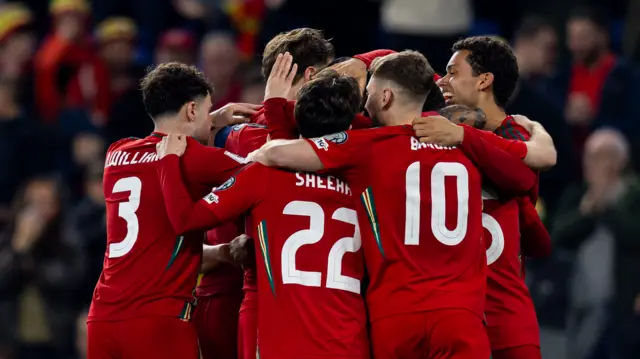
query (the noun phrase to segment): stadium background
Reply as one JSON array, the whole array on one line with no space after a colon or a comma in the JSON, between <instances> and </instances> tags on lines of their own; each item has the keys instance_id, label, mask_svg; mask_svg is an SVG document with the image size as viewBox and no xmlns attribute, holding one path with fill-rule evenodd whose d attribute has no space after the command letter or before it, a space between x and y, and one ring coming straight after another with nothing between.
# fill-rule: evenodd
<instances>
[{"instance_id":1,"label":"stadium background","mask_svg":"<svg viewBox=\"0 0 640 359\"><path fill-rule=\"evenodd\" d=\"M555 139L559 160L555 169L542 175L540 212L556 243L550 259L528 261L527 279L536 304L542 331L543 357L550 359L613 358L612 338L638 350L640 339L640 231L612 227L606 216L580 217L577 200L588 186L582 176L582 156L585 140L601 127L614 127L624 134L616 145L629 144L633 154L629 172L608 174L609 179L623 176L635 185L632 169L639 163L636 149L640 147L640 74L636 66L640 55L640 1L610 0L596 8L584 8L590 1L514 0L139 0L34 0L20 2L0 1L0 359L60 359L83 358L84 315L101 268L105 245L104 210L101 177L106 145L125 136L146 136L153 126L145 115L137 82L148 65L171 60L198 64L215 87L214 102L217 107L231 101L260 102L264 87L258 64L263 45L276 33L303 26L323 29L341 57L380 48L419 50L426 54L438 72L443 73L453 41L464 35L499 35L514 46L523 79L508 110L542 122ZM604 212L640 222L640 192L631 184L620 198L607 202ZM604 174L620 152L606 151L593 155ZM584 219L596 224L570 232L568 224ZM579 60L595 56L601 60L587 71ZM576 90L576 81L589 90L588 94ZM619 298L636 298L632 305Z\"/></svg>"}]
</instances>

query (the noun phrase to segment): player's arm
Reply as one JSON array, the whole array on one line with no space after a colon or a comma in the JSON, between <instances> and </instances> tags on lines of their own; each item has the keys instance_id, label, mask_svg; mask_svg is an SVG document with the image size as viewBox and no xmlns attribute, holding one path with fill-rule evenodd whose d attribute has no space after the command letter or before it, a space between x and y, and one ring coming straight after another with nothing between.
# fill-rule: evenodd
<instances>
[{"instance_id":1,"label":"player's arm","mask_svg":"<svg viewBox=\"0 0 640 359\"><path fill-rule=\"evenodd\" d=\"M277 140L268 142L258 150L249 155L248 159L273 167L278 167L307 172L325 171L340 175L341 171L357 166L361 158L366 151L359 145L366 141L364 130L348 131L328 136L310 139L288 140ZM336 135L339 140L328 140L325 138L332 138Z\"/></svg>"},{"instance_id":2,"label":"player's arm","mask_svg":"<svg viewBox=\"0 0 640 359\"><path fill-rule=\"evenodd\" d=\"M179 157L175 155L167 155L159 161L157 169L167 213L174 230L178 234L196 230L206 230L234 219L250 210L264 190L264 181L256 181L255 187L250 179L255 178L264 178L264 174L256 170L246 170L240 172L202 199L194 202L188 192L180 175Z\"/></svg>"},{"instance_id":3,"label":"player's arm","mask_svg":"<svg viewBox=\"0 0 640 359\"><path fill-rule=\"evenodd\" d=\"M540 123L530 120L524 116L514 115L513 117L516 123L521 126L529 132L530 136L526 142L528 151L524 160L531 168L542 171L548 170L557 164L557 152L552 138ZM516 131L518 134L520 131Z\"/></svg>"},{"instance_id":4,"label":"player's arm","mask_svg":"<svg viewBox=\"0 0 640 359\"><path fill-rule=\"evenodd\" d=\"M191 138L187 138L187 147L180 161L180 169L187 185L201 185L207 187L214 187L221 184L243 167L247 163L245 159L222 149L204 146Z\"/></svg>"},{"instance_id":5,"label":"player's arm","mask_svg":"<svg viewBox=\"0 0 640 359\"><path fill-rule=\"evenodd\" d=\"M541 220L535 208L529 197L517 197L520 212L519 210L520 220L521 246L522 254L529 257L535 258L546 257L550 255L552 247L550 235Z\"/></svg>"},{"instance_id":6,"label":"player's arm","mask_svg":"<svg viewBox=\"0 0 640 359\"><path fill-rule=\"evenodd\" d=\"M463 131L463 138L459 146L465 153L479 168L483 176L491 181L502 191L513 194L524 194L533 188L537 181L537 175L522 161L522 157L505 151L484 138L483 134L484 132L465 125L455 127L461 127ZM520 142L521 146L525 146L523 142ZM494 137L498 140L498 135Z\"/></svg>"},{"instance_id":7,"label":"player's arm","mask_svg":"<svg viewBox=\"0 0 640 359\"><path fill-rule=\"evenodd\" d=\"M225 244L211 245L203 244L203 258L201 268L201 273L205 274L221 264L232 263L229 243L223 243Z\"/></svg>"}]
</instances>

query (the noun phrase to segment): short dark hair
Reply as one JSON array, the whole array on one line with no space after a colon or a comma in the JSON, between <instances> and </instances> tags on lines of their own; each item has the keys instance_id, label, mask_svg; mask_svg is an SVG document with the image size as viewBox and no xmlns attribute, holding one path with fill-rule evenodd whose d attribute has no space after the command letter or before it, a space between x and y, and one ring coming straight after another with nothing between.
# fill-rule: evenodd
<instances>
[{"instance_id":1,"label":"short dark hair","mask_svg":"<svg viewBox=\"0 0 640 359\"><path fill-rule=\"evenodd\" d=\"M206 97L214 91L209 83L202 72L197 67L175 62L161 64L151 69L141 81L141 87L143 95L143 100L146 111L153 118L160 115L177 113L185 103Z\"/></svg>"},{"instance_id":2,"label":"short dark hair","mask_svg":"<svg viewBox=\"0 0 640 359\"><path fill-rule=\"evenodd\" d=\"M427 112L430 111L436 111L446 106L446 101L442 92L436 82L434 82L431 87L431 89L423 106L423 111Z\"/></svg>"},{"instance_id":3,"label":"short dark hair","mask_svg":"<svg viewBox=\"0 0 640 359\"><path fill-rule=\"evenodd\" d=\"M358 83L354 78L339 74L333 70L325 70L318 76L301 87L295 106L294 114L300 135L306 138L311 138L348 130L355 116L359 112L362 99Z\"/></svg>"},{"instance_id":4,"label":"short dark hair","mask_svg":"<svg viewBox=\"0 0 640 359\"><path fill-rule=\"evenodd\" d=\"M307 68L313 66L325 66L334 58L335 54L334 48L330 41L324 38L322 31L310 28L300 28L279 34L269 41L264 49L262 61L262 73L265 79L269 76L278 55L282 53L288 52L292 55L294 63L298 64L298 69L294 81L298 81L303 75Z\"/></svg>"},{"instance_id":5,"label":"short dark hair","mask_svg":"<svg viewBox=\"0 0 640 359\"><path fill-rule=\"evenodd\" d=\"M534 38L538 35L543 31L549 29L554 29L550 22L539 16L535 15L531 15L524 18L519 26L516 30L514 37L517 40L530 40Z\"/></svg>"},{"instance_id":6,"label":"short dark hair","mask_svg":"<svg viewBox=\"0 0 640 359\"><path fill-rule=\"evenodd\" d=\"M468 124L467 122L472 119L474 120L472 127L479 129L484 129L487 121L486 114L479 108L471 108L464 105L455 104L453 105L449 105L437 111L442 116L452 121L456 119L461 123Z\"/></svg>"},{"instance_id":7,"label":"short dark hair","mask_svg":"<svg viewBox=\"0 0 640 359\"><path fill-rule=\"evenodd\" d=\"M452 51L468 51L467 61L470 65L473 71L474 77L484 73L492 73L494 77L492 88L493 94L497 105L504 108L511 97L516 87L519 77L518 63L509 45L505 42L494 37L486 36L478 36L474 37L470 37L460 40L453 45Z\"/></svg>"},{"instance_id":8,"label":"short dark hair","mask_svg":"<svg viewBox=\"0 0 640 359\"><path fill-rule=\"evenodd\" d=\"M414 101L424 102L433 88L435 72L424 55L416 51L411 51L407 50L378 58L372 63L370 71L373 76L394 82L408 92Z\"/></svg>"}]
</instances>

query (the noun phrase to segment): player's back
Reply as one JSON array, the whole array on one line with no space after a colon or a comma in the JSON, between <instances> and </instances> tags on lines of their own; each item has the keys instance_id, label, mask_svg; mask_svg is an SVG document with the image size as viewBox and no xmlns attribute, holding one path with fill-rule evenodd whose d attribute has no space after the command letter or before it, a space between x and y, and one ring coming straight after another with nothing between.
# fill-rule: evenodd
<instances>
[{"instance_id":1,"label":"player's back","mask_svg":"<svg viewBox=\"0 0 640 359\"><path fill-rule=\"evenodd\" d=\"M197 280L202 254L202 233L193 233L179 237L172 227L166 213L156 169L157 158L155 145L162 139L160 135L154 134L143 139L124 139L112 145L107 153L103 183L107 218L107 246L102 273L95 289L88 320L111 321L155 315L190 318L193 299L192 293Z\"/></svg>"},{"instance_id":2,"label":"player's back","mask_svg":"<svg viewBox=\"0 0 640 359\"><path fill-rule=\"evenodd\" d=\"M355 191L360 194L363 205L360 212L362 223L368 218L370 225L363 232L363 243L366 262L371 281L367 293L367 303L372 321L393 315L441 309L467 309L481 317L484 309L486 269L481 220L481 182L479 172L461 150L420 143L409 126L396 126L362 131L348 131L354 134L362 133L363 142L356 140L353 144L367 153L361 158L366 164L364 169L348 175L348 183L359 183ZM368 152L366 143L370 143Z\"/></svg>"},{"instance_id":3,"label":"player's back","mask_svg":"<svg viewBox=\"0 0 640 359\"><path fill-rule=\"evenodd\" d=\"M360 292L364 269L359 228L352 191L346 183L333 177L313 174L288 172L260 166L264 174L259 176L268 190L263 200L251 213L255 230L260 310L258 324L258 345L261 358L361 357L368 358L365 304Z\"/></svg>"},{"instance_id":4,"label":"player's back","mask_svg":"<svg viewBox=\"0 0 640 359\"><path fill-rule=\"evenodd\" d=\"M520 208L516 198L499 198L495 191L486 186L483 195L484 208L483 218L484 234L487 250L487 299L485 312L487 321L487 331L491 344L491 349L496 350L526 345L539 345L539 329L534 304L524 280L524 268L521 250ZM514 121L512 116L508 116L498 128L495 133L503 137L521 140L527 140L530 136L528 132Z\"/></svg>"}]
</instances>

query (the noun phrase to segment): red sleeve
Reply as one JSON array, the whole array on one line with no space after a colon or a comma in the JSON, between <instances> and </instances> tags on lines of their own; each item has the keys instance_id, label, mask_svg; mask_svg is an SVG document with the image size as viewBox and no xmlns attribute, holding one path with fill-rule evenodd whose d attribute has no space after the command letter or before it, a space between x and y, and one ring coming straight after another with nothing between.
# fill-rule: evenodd
<instances>
[{"instance_id":1,"label":"red sleeve","mask_svg":"<svg viewBox=\"0 0 640 359\"><path fill-rule=\"evenodd\" d=\"M264 108L264 116L266 124L269 129L269 132L271 139L293 139L297 137L297 125L294 116L294 105L290 104L285 98L272 98L263 102Z\"/></svg>"},{"instance_id":2,"label":"red sleeve","mask_svg":"<svg viewBox=\"0 0 640 359\"><path fill-rule=\"evenodd\" d=\"M525 143L521 141L511 140L503 138L492 133L487 131L482 131L478 130L478 134L486 141L506 152L507 152L517 157L522 160L527 156L528 149Z\"/></svg>"},{"instance_id":3,"label":"red sleeve","mask_svg":"<svg viewBox=\"0 0 640 359\"><path fill-rule=\"evenodd\" d=\"M233 219L250 210L262 193L266 181L255 181L256 187L250 178L264 178L265 174L256 169L251 169L258 166L253 165L245 171L241 171L237 176L230 177L226 182L197 202L193 202L180 175L179 163L180 157L171 154L158 162L157 169L168 217L176 233L181 234L192 231L209 229Z\"/></svg>"},{"instance_id":4,"label":"red sleeve","mask_svg":"<svg viewBox=\"0 0 640 359\"><path fill-rule=\"evenodd\" d=\"M493 145L484 139L481 131L468 126L462 125L465 131L463 143L459 146L463 151L476 165L480 170L484 178L488 179L492 182L503 192L513 195L523 195L535 186L537 178L534 172L523 163L521 159Z\"/></svg>"},{"instance_id":5,"label":"red sleeve","mask_svg":"<svg viewBox=\"0 0 640 359\"><path fill-rule=\"evenodd\" d=\"M266 127L254 127L259 125L246 124L244 127L238 130L232 130L225 144L225 148L229 151L244 157L263 146L266 142L267 136L270 130Z\"/></svg>"},{"instance_id":6,"label":"red sleeve","mask_svg":"<svg viewBox=\"0 0 640 359\"><path fill-rule=\"evenodd\" d=\"M528 197L519 197L518 202L520 211L521 237L521 252L526 256L536 258L550 256L552 247L550 236L539 216L534 205Z\"/></svg>"},{"instance_id":7,"label":"red sleeve","mask_svg":"<svg viewBox=\"0 0 640 359\"><path fill-rule=\"evenodd\" d=\"M372 63L376 58L386 56L390 54L395 53L395 51L386 49L378 49L380 50L376 50L369 52L353 56L353 57L362 61L366 64L367 68L368 69L369 69Z\"/></svg>"},{"instance_id":8,"label":"red sleeve","mask_svg":"<svg viewBox=\"0 0 640 359\"><path fill-rule=\"evenodd\" d=\"M221 184L240 169L245 166L246 162L244 158L219 148L204 146L192 138L188 138L187 143L187 148L184 154L181 158L181 169L184 179L187 183L194 184L203 185L210 188Z\"/></svg>"},{"instance_id":9,"label":"red sleeve","mask_svg":"<svg viewBox=\"0 0 640 359\"><path fill-rule=\"evenodd\" d=\"M340 177L340 174L361 164L365 153L364 149L371 145L370 140L370 130L351 130L321 137L309 139L306 139L322 163L324 168L323 172L334 174Z\"/></svg>"},{"instance_id":10,"label":"red sleeve","mask_svg":"<svg viewBox=\"0 0 640 359\"><path fill-rule=\"evenodd\" d=\"M67 50L70 48L71 44L55 36L51 36L45 40L36 54L34 63L35 75L35 95L38 108L40 115L45 122L51 122L56 120L63 102L63 97L56 84L56 75L61 62Z\"/></svg>"},{"instance_id":11,"label":"red sleeve","mask_svg":"<svg viewBox=\"0 0 640 359\"><path fill-rule=\"evenodd\" d=\"M356 114L356 115L352 122L351 129L355 130L360 129L367 129L372 127L372 119L362 114Z\"/></svg>"}]
</instances>

